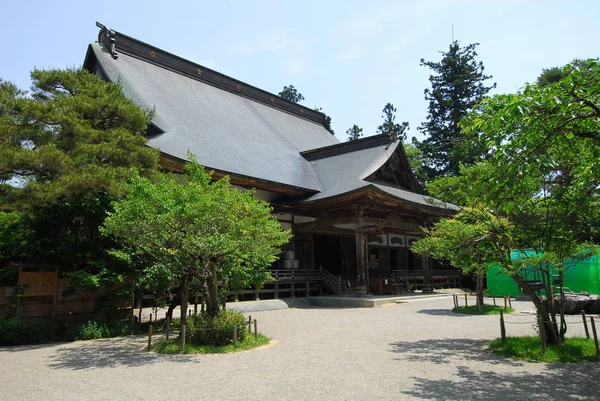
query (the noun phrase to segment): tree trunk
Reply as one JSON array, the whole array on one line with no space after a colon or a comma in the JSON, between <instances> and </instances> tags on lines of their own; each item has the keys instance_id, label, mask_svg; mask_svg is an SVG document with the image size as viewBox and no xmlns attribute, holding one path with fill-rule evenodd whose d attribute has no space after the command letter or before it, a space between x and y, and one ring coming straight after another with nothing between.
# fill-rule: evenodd
<instances>
[{"instance_id":1,"label":"tree trunk","mask_svg":"<svg viewBox=\"0 0 600 401\"><path fill-rule=\"evenodd\" d=\"M545 303L535 293L524 281L518 274L514 274L510 276L516 281L523 292L526 295L530 298L536 308L537 314L543 318L544 326L546 337L546 342L549 344L556 344L561 343L557 332L556 327L552 322L548 313Z\"/></svg>"},{"instance_id":2,"label":"tree trunk","mask_svg":"<svg viewBox=\"0 0 600 401\"><path fill-rule=\"evenodd\" d=\"M479 311L481 311L484 304L484 300L483 279L483 273L478 273L477 275L476 284L476 288L477 304L479 308Z\"/></svg>"},{"instance_id":3,"label":"tree trunk","mask_svg":"<svg viewBox=\"0 0 600 401\"><path fill-rule=\"evenodd\" d=\"M181 305L180 322L180 330L181 344L182 350L185 348L186 334L187 310L188 306L189 284L185 278L182 283L182 287L180 293L181 300L180 307Z\"/></svg>"},{"instance_id":4,"label":"tree trunk","mask_svg":"<svg viewBox=\"0 0 600 401\"><path fill-rule=\"evenodd\" d=\"M181 287L177 292L177 293L173 298L170 303L168 307L167 313L166 313L168 317L172 320L173 318L173 313L174 309L178 306L180 306L181 300Z\"/></svg>"},{"instance_id":5,"label":"tree trunk","mask_svg":"<svg viewBox=\"0 0 600 401\"><path fill-rule=\"evenodd\" d=\"M206 300L206 311L208 315L213 317L217 315L219 311L218 283L216 266L212 263L210 266L210 273L207 279L207 284L208 296Z\"/></svg>"}]
</instances>

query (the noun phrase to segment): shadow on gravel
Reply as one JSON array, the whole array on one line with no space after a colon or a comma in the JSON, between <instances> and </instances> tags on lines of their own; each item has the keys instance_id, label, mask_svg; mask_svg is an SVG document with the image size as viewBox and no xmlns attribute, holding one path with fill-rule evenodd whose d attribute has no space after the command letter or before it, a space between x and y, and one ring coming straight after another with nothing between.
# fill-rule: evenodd
<instances>
[{"instance_id":1,"label":"shadow on gravel","mask_svg":"<svg viewBox=\"0 0 600 401\"><path fill-rule=\"evenodd\" d=\"M0 346L0 353L5 352L24 352L34 350L38 350L51 347L55 347L59 344L57 343L46 343L42 344L25 345L7 346Z\"/></svg>"},{"instance_id":2,"label":"shadow on gravel","mask_svg":"<svg viewBox=\"0 0 600 401\"><path fill-rule=\"evenodd\" d=\"M135 367L160 362L175 362L198 363L202 362L198 357L182 355L161 355L144 351L138 342L134 344L108 340L100 340L75 343L77 345L59 348L49 358L50 360L49 367L55 369L88 370L121 367Z\"/></svg>"},{"instance_id":3,"label":"shadow on gravel","mask_svg":"<svg viewBox=\"0 0 600 401\"><path fill-rule=\"evenodd\" d=\"M499 364L513 366L524 366L522 362L517 361L491 354L484 346L489 343L489 340L455 339L434 339L409 342L397 342L390 344L392 347L391 351L395 353L399 354L397 360L416 362L428 362L438 364L456 363L457 360L461 360L480 361L492 364Z\"/></svg>"},{"instance_id":4,"label":"shadow on gravel","mask_svg":"<svg viewBox=\"0 0 600 401\"><path fill-rule=\"evenodd\" d=\"M412 397L430 400L479 400L483 401L498 400L565 400L569 399L588 400L598 400L598 385L597 378L600 373L600 365L595 363L583 363L581 364L557 364L547 365L546 371L541 374L530 374L525 369L514 373L499 373L494 371L474 370L463 366L457 367L456 380L438 379L431 379L419 377L412 377L415 381L413 389L401 391L401 393Z\"/></svg>"},{"instance_id":5,"label":"shadow on gravel","mask_svg":"<svg viewBox=\"0 0 600 401\"><path fill-rule=\"evenodd\" d=\"M477 315L472 315L460 313L455 313L450 310L446 309L424 309L422 310L418 310L417 313L430 315L439 316L463 317L472 317Z\"/></svg>"}]
</instances>

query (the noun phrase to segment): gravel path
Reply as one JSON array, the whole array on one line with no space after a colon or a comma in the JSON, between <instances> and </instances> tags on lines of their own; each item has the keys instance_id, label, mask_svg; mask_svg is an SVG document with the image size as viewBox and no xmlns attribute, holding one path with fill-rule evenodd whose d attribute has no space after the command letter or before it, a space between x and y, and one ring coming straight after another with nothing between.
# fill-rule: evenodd
<instances>
[{"instance_id":1,"label":"gravel path","mask_svg":"<svg viewBox=\"0 0 600 401\"><path fill-rule=\"evenodd\" d=\"M523 363L491 356L482 347L499 333L498 317L458 315L449 313L452 299L421 300L382 308L356 309L311 308L264 311L251 313L259 322L259 330L278 341L269 347L234 354L197 356L168 356L141 352L145 339L141 337L22 347L0 347L0 399L7 400L286 400L566 400L598 400L600 364L552 365ZM507 325L508 335L534 334L531 315L523 313L509 316ZM569 327L569 335L581 335L584 331L579 323ZM532 310L530 303L513 302L520 311Z\"/></svg>"}]
</instances>

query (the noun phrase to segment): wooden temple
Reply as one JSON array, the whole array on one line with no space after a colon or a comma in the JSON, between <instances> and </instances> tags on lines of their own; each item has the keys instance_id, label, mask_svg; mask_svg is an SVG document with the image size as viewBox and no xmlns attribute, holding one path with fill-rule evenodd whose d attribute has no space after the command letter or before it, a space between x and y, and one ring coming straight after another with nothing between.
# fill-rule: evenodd
<instances>
[{"instance_id":1,"label":"wooden temple","mask_svg":"<svg viewBox=\"0 0 600 401\"><path fill-rule=\"evenodd\" d=\"M326 292L335 293L384 294L413 289L431 290L435 286L458 286L458 271L410 252L411 244L422 235L421 227L456 212L458 208L422 194L411 170L401 141L382 134L341 143L325 128L325 115L182 58L97 24L101 28L97 42L89 45L84 64L86 69L108 81L121 83L125 94L143 107L154 108L155 116L148 130L148 145L160 150L162 167L182 173L189 151L195 155L199 163L214 171L216 177L228 175L234 185L244 188L255 188L257 197L270 202L282 227L292 230L293 239L282 251L282 257L272 268L272 279L261 292L293 297L299 291L304 295Z\"/></svg>"}]
</instances>

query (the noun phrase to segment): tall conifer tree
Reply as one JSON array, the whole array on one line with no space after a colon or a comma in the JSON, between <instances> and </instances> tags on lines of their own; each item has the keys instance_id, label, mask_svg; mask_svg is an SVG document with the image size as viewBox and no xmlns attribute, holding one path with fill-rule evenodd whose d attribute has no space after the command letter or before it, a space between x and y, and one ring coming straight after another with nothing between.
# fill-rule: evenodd
<instances>
[{"instance_id":1,"label":"tall conifer tree","mask_svg":"<svg viewBox=\"0 0 600 401\"><path fill-rule=\"evenodd\" d=\"M484 154L484 149L476 140L472 140L461 133L459 122L474 106L480 102L495 85L486 86L486 81L492 77L484 74L484 67L482 62L476 60L477 54L475 50L477 43L461 47L458 42L453 41L447 52L442 52L442 59L438 62L426 61L421 58L421 65L433 69L433 74L429 78L432 87L424 90L425 98L429 103L427 120L418 129L427 137L421 142L412 139L415 144L431 161L431 177L457 174L461 163L470 165L477 161Z\"/></svg>"}]
</instances>

